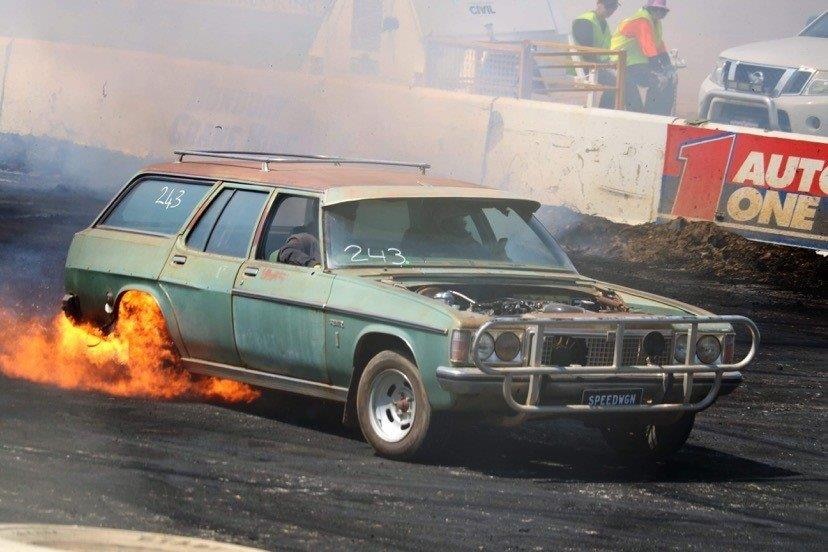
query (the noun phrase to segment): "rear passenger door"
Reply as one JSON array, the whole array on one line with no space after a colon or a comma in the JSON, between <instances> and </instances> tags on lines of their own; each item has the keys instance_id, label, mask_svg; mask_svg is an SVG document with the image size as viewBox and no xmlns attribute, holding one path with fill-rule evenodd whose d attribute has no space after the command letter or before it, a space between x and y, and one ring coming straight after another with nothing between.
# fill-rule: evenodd
<instances>
[{"instance_id":1,"label":"rear passenger door","mask_svg":"<svg viewBox=\"0 0 828 552\"><path fill-rule=\"evenodd\" d=\"M254 186L227 184L217 189L188 231L178 237L160 279L173 304L187 357L236 366L241 363L234 341L232 319L231 291L242 263L250 253L253 237L271 193L268 189Z\"/></svg>"}]
</instances>

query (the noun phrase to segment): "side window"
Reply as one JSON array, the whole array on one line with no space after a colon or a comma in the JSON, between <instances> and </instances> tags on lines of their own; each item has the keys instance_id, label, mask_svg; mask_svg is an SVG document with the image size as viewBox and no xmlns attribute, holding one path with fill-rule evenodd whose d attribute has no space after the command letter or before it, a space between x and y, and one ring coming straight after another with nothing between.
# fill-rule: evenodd
<instances>
[{"instance_id":1,"label":"side window","mask_svg":"<svg viewBox=\"0 0 828 552\"><path fill-rule=\"evenodd\" d=\"M201 217L188 238L188 245L195 249L200 249L210 253L242 258L246 256L263 208L268 196L268 193L243 190L228 190L223 190Z\"/></svg>"},{"instance_id":2,"label":"side window","mask_svg":"<svg viewBox=\"0 0 828 552\"><path fill-rule=\"evenodd\" d=\"M188 237L186 242L189 247L200 251L204 251L213 229L218 218L223 211L233 193L233 189L223 189L199 219L195 227Z\"/></svg>"},{"instance_id":3,"label":"side window","mask_svg":"<svg viewBox=\"0 0 828 552\"><path fill-rule=\"evenodd\" d=\"M257 258L277 262L279 249L284 245L290 236L301 234L309 234L317 243L318 250L318 215L319 203L318 199L309 197L285 195L279 198L271 214L269 223L263 237L262 245L258 250Z\"/></svg>"},{"instance_id":4,"label":"side window","mask_svg":"<svg viewBox=\"0 0 828 552\"><path fill-rule=\"evenodd\" d=\"M135 184L110 212L100 224L102 226L121 228L167 235L176 234L198 204L211 188L211 183L186 182L156 179L144 179Z\"/></svg>"}]
</instances>

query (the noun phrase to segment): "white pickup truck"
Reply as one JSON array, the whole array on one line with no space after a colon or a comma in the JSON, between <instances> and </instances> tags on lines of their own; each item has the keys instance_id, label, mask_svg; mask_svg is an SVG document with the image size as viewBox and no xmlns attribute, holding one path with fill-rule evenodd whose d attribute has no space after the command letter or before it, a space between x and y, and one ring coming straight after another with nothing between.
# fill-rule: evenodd
<instances>
[{"instance_id":1,"label":"white pickup truck","mask_svg":"<svg viewBox=\"0 0 828 552\"><path fill-rule=\"evenodd\" d=\"M723 51L713 71L701 86L699 117L713 122L823 136L828 136L828 10L809 24L798 36L743 45Z\"/></svg>"}]
</instances>

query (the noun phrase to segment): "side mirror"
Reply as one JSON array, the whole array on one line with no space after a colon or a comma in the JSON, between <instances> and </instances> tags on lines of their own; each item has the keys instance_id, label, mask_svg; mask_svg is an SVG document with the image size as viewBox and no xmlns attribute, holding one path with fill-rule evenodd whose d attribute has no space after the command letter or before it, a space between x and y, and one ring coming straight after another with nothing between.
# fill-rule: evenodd
<instances>
[{"instance_id":1,"label":"side mirror","mask_svg":"<svg viewBox=\"0 0 828 552\"><path fill-rule=\"evenodd\" d=\"M384 18L382 25L382 32L390 31L394 31L398 29L400 25L399 20L395 17L392 16Z\"/></svg>"}]
</instances>

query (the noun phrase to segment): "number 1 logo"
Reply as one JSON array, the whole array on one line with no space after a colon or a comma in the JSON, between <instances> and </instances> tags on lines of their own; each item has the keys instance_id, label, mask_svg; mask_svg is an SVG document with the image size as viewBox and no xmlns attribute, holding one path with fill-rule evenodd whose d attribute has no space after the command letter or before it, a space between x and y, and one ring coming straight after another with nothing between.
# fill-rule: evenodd
<instances>
[{"instance_id":1,"label":"number 1 logo","mask_svg":"<svg viewBox=\"0 0 828 552\"><path fill-rule=\"evenodd\" d=\"M678 158L683 164L676 197L673 206L672 215L693 219L714 220L729 170L736 139L736 134L726 134L721 136L683 144L679 149Z\"/></svg>"}]
</instances>

